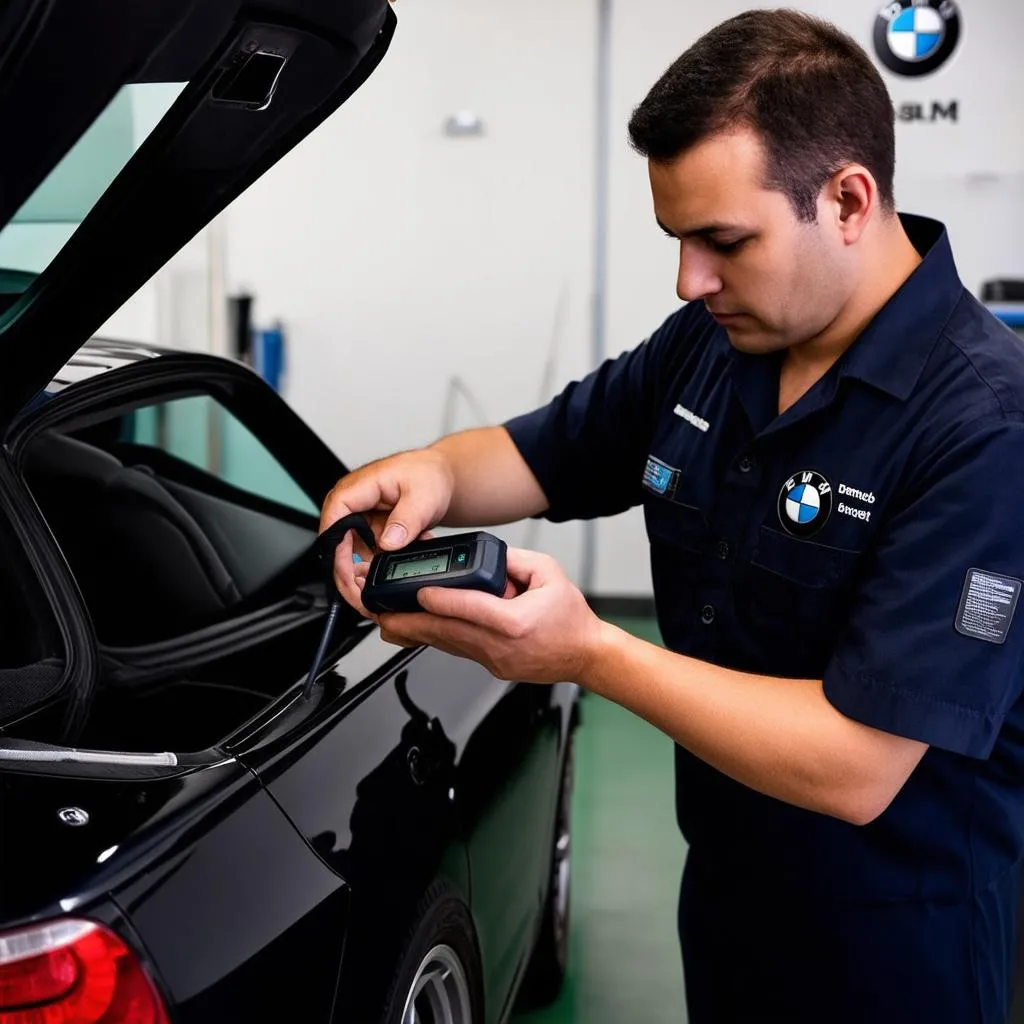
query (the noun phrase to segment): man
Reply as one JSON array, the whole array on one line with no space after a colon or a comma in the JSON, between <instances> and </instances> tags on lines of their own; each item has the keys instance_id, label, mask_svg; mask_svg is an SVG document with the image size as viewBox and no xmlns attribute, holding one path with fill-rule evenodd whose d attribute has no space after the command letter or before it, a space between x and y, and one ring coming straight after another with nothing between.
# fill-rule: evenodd
<instances>
[{"instance_id":1,"label":"man","mask_svg":"<svg viewBox=\"0 0 1024 1024\"><path fill-rule=\"evenodd\" d=\"M643 503L664 650L600 622L552 558L522 550L509 553L517 597L425 589L422 614L381 616L384 637L403 644L425 643L477 660L501 677L540 682L569 679L634 711L676 740L677 818L689 844L678 918L692 1022L998 1022L1008 1015L1024 813L1023 625L1014 615L1024 569L1024 356L1016 340L963 289L942 225L893 210L893 109L882 80L859 46L829 25L794 12L751 12L726 22L695 43L659 80L630 120L632 145L647 157L656 220L679 247L678 295L686 304L641 345L570 386L549 405L497 427L465 432L367 466L341 480L324 505L323 525L350 511L369 511L384 548L398 548L434 524L483 525L542 515L554 521L614 514ZM339 588L357 608L363 575L346 541L335 565Z\"/></svg>"}]
</instances>

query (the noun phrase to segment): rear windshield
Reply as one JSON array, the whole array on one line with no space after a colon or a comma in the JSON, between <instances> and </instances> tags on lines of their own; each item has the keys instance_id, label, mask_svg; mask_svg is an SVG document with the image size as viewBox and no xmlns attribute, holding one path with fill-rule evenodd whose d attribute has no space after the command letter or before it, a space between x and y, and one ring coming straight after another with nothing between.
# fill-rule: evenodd
<instances>
[{"instance_id":1,"label":"rear windshield","mask_svg":"<svg viewBox=\"0 0 1024 1024\"><path fill-rule=\"evenodd\" d=\"M0 271L19 271L34 275L42 272L55 257L144 140L152 131L183 89L185 83L143 83L124 86L105 109L0 232ZM5 279L16 282L20 279L8 272Z\"/></svg>"}]
</instances>

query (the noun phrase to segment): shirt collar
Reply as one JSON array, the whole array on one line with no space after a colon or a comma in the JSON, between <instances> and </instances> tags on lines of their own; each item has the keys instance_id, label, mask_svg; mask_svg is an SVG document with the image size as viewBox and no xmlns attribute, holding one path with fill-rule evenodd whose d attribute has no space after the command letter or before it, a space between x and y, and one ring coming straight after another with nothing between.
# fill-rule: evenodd
<instances>
[{"instance_id":1,"label":"shirt collar","mask_svg":"<svg viewBox=\"0 0 1024 1024\"><path fill-rule=\"evenodd\" d=\"M963 286L956 268L945 226L936 220L900 213L902 224L911 242L922 258L921 263L842 356L838 367L840 378L856 378L903 400L909 397L940 334L962 296Z\"/></svg>"}]
</instances>

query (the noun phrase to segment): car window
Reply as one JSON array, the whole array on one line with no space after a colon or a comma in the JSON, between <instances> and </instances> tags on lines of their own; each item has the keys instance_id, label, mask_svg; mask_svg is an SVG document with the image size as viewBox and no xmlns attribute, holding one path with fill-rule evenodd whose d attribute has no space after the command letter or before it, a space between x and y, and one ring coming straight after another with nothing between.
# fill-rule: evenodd
<instances>
[{"instance_id":1,"label":"car window","mask_svg":"<svg viewBox=\"0 0 1024 1024\"><path fill-rule=\"evenodd\" d=\"M0 268L41 273L67 242L88 213L183 90L185 83L134 83L121 88L108 105L0 232Z\"/></svg>"},{"instance_id":2,"label":"car window","mask_svg":"<svg viewBox=\"0 0 1024 1024\"><path fill-rule=\"evenodd\" d=\"M25 478L62 549L88 605L101 642L111 646L136 647L190 633L288 595L288 569L309 555L318 527L317 506L251 428L211 396L198 395L151 403L86 426L49 430L33 438L22 461Z\"/></svg>"},{"instance_id":3,"label":"car window","mask_svg":"<svg viewBox=\"0 0 1024 1024\"><path fill-rule=\"evenodd\" d=\"M318 515L318 507L248 428L215 400L207 396L192 396L146 407L126 415L122 421L122 441L157 448L234 486L311 515Z\"/></svg>"}]
</instances>

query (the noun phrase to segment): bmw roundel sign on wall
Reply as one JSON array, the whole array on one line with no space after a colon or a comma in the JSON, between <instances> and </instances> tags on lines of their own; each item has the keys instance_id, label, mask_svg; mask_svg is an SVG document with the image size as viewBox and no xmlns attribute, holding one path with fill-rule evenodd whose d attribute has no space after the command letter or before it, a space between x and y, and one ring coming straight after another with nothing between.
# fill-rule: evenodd
<instances>
[{"instance_id":1,"label":"bmw roundel sign on wall","mask_svg":"<svg viewBox=\"0 0 1024 1024\"><path fill-rule=\"evenodd\" d=\"M874 29L874 45L879 60L892 71L905 76L919 76L935 71L947 61L956 48L960 33L960 15L954 0L894 0L883 7L876 17Z\"/></svg>"}]
</instances>

